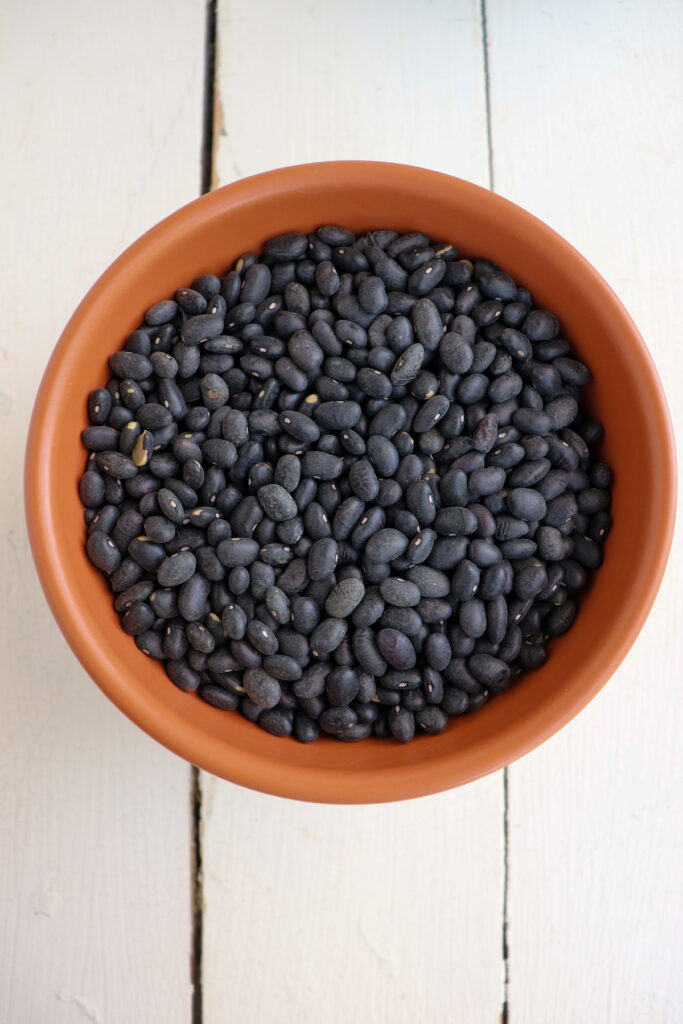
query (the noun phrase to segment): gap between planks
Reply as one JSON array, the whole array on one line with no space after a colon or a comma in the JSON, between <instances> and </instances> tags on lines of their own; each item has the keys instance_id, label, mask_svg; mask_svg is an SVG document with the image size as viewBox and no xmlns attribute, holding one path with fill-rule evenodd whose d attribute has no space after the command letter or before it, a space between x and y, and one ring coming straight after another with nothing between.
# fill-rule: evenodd
<instances>
[{"instance_id":1,"label":"gap between planks","mask_svg":"<svg viewBox=\"0 0 683 1024\"><path fill-rule=\"evenodd\" d=\"M509 1024L509 991L510 975L508 902L509 892L509 779L508 768L504 767L503 772L503 875L501 948L502 956L502 993L501 1024ZM484 77L489 188L494 192L494 170L489 65L489 47L486 4L486 0L481 0L481 36L482 40Z\"/></svg>"},{"instance_id":2,"label":"gap between planks","mask_svg":"<svg viewBox=\"0 0 683 1024\"><path fill-rule=\"evenodd\" d=\"M203 889L201 829L202 823L202 796L200 772L196 766L191 766L192 838L191 860L192 924L191 970L192 992L192 1024L203 1024L203 996L202 971L204 894ZM200 166L200 195L211 192L213 175L216 68L217 0L207 0L205 12L205 59Z\"/></svg>"}]
</instances>

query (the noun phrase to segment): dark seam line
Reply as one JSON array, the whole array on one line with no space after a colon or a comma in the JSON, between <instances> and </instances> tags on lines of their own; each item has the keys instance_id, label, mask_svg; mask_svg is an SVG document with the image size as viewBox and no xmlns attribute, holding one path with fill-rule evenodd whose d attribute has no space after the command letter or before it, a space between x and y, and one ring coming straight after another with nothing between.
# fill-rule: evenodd
<instances>
[{"instance_id":1,"label":"dark seam line","mask_svg":"<svg viewBox=\"0 0 683 1024\"><path fill-rule=\"evenodd\" d=\"M191 851L191 912L192 916L191 935L191 979L192 987L191 1018L192 1024L203 1024L203 913L204 905L202 867L201 818L202 813L200 772L197 767L191 766L191 802L192 824ZM200 165L200 194L207 194L212 188L214 148L214 101L216 64L217 0L207 0L205 15L205 58Z\"/></svg>"},{"instance_id":2,"label":"dark seam line","mask_svg":"<svg viewBox=\"0 0 683 1024\"><path fill-rule=\"evenodd\" d=\"M501 1013L501 1024L509 1024L509 932L508 911L509 889L509 790L508 767L503 769L503 841L504 847L502 921L503 994ZM492 131L489 59L488 48L489 44L486 8L486 0L481 0L481 23L483 54L485 97L487 148L489 189L494 190L494 173Z\"/></svg>"},{"instance_id":3,"label":"dark seam line","mask_svg":"<svg viewBox=\"0 0 683 1024\"><path fill-rule=\"evenodd\" d=\"M192 939L191 962L192 1001L192 1024L202 1024L203 1014L202 962L203 944L203 893L201 831L201 793L199 768L191 766L192 790L191 794L192 810L192 849L191 853L192 879Z\"/></svg>"},{"instance_id":4,"label":"dark seam line","mask_svg":"<svg viewBox=\"0 0 683 1024\"><path fill-rule=\"evenodd\" d=\"M501 1024L509 1024L509 1005L508 1001L509 987L509 939L508 916L509 882L509 791L508 768L504 767L503 773L504 812L503 819L504 854L503 897L502 942L503 968L503 1000L501 1014Z\"/></svg>"},{"instance_id":5,"label":"dark seam line","mask_svg":"<svg viewBox=\"0 0 683 1024\"><path fill-rule=\"evenodd\" d=\"M214 141L214 127L216 56L217 18L217 0L208 0L206 7L205 56L205 65L203 99L203 120L200 165L200 194L206 194L211 190L213 173Z\"/></svg>"}]
</instances>

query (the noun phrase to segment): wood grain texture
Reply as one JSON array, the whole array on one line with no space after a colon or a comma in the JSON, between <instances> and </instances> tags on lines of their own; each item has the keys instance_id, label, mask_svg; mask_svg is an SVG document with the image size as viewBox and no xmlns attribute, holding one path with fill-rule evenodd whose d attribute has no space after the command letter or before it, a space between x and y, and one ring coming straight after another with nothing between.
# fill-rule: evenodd
<instances>
[{"instance_id":1,"label":"wood grain texture","mask_svg":"<svg viewBox=\"0 0 683 1024\"><path fill-rule=\"evenodd\" d=\"M683 1021L683 891L680 868L683 828L681 721L683 550L679 528L665 581L650 619L624 665L593 703L564 731L510 770L510 1003L512 1024L543 1021L646 1024ZM617 291L641 329L663 379L677 433L683 429L683 390L680 369L680 296L683 290L683 123L681 116L683 8L679 2L584 0L570 5L554 0L541 5L487 0L494 177L497 190L548 221L584 253Z\"/></svg>"},{"instance_id":2,"label":"wood grain texture","mask_svg":"<svg viewBox=\"0 0 683 1024\"><path fill-rule=\"evenodd\" d=\"M458 791L399 804L357 807L304 804L252 793L204 775L203 861L205 898L203 976L205 1024L229 1020L285 1024L340 1024L347 1021L435 1024L498 1021L501 1007L502 814L500 777L484 780Z\"/></svg>"},{"instance_id":3,"label":"wood grain texture","mask_svg":"<svg viewBox=\"0 0 683 1024\"><path fill-rule=\"evenodd\" d=\"M337 4L322 0L293 0L284 4L264 0L219 0L216 99L215 180L220 184L271 168L309 161L339 159L374 159L422 165L487 184L488 165L481 12L478 0L433 0L425 5L406 0L371 3L360 0Z\"/></svg>"},{"instance_id":4,"label":"wood grain texture","mask_svg":"<svg viewBox=\"0 0 683 1024\"><path fill-rule=\"evenodd\" d=\"M113 1024L152 1021L188 1024L191 1012L191 846L190 768L144 736L109 703L80 668L55 626L37 583L25 535L21 491L23 448L30 410L42 369L67 318L92 282L118 252L160 217L198 194L205 14L201 0L168 5L158 0L97 5L80 0L58 2L4 5L0 19L1 218L0 286L3 321L0 343L0 523L0 657L2 664L0 754L0 1020L5 1024Z\"/></svg>"},{"instance_id":5,"label":"wood grain texture","mask_svg":"<svg viewBox=\"0 0 683 1024\"><path fill-rule=\"evenodd\" d=\"M203 775L204 954L203 959L204 1023L217 1024L227 1019L284 1024L341 1024L351 1019L370 1022L489 1024L498 1021L502 1004L501 963L503 849L502 777L498 775L461 790L404 804L375 807L332 807L299 804L248 792ZM272 167L314 160L363 157L423 164L486 184L488 168L481 18L478 2L438 0L428 5L349 2L343 5L299 0L284 5L259 0L226 0L219 4L215 181L219 184Z\"/></svg>"}]
</instances>

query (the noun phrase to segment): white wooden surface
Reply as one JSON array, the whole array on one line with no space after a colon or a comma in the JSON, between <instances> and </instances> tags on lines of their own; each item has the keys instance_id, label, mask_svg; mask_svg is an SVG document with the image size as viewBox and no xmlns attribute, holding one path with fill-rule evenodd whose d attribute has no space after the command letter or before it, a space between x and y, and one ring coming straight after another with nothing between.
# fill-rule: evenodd
<instances>
[{"instance_id":1,"label":"white wooden surface","mask_svg":"<svg viewBox=\"0 0 683 1024\"><path fill-rule=\"evenodd\" d=\"M0 659L0 1024L148 1024L200 1024L191 1004L191 784L189 768L134 729L89 682L57 632L36 582L26 544L20 497L22 445L39 374L69 313L106 263L145 228L196 194L199 187L206 8L201 0L123 0L118 5L40 0L4 7L0 16L0 286L4 326L0 340ZM683 427L678 306L683 289L683 129L681 116L683 6L676 0L486 0L485 12L475 0L348 0L219 0L214 181L219 183L282 164L339 157L370 157L423 164L488 185L487 85L482 24L485 13L493 173L496 189L544 218L577 245L615 287L641 327L664 379L677 431ZM502 942L505 847L502 774L464 789L401 805L334 808L275 800L202 775L203 931L203 1024L305 1024L499 1021L504 996ZM681 545L679 534L662 592L635 649L610 684L570 727L508 771L508 1018L511 1024L683 1022L681 841L683 814L680 681L683 676Z\"/></svg>"},{"instance_id":2,"label":"white wooden surface","mask_svg":"<svg viewBox=\"0 0 683 1024\"><path fill-rule=\"evenodd\" d=\"M205 901L203 975L205 1024L225 1021L341 1024L347 1020L484 1024L499 1020L503 998L501 951L503 891L503 782L500 774L468 788L398 806L342 808L298 804L242 791L205 775L202 844ZM220 112L215 165L217 184L275 166L313 160L363 157L425 164L488 184L488 156L481 12L475 0L438 0L426 7L406 1L370 4L357 0L339 5L295 0L286 4L228 0L219 5L219 73L216 96Z\"/></svg>"},{"instance_id":3,"label":"white wooden surface","mask_svg":"<svg viewBox=\"0 0 683 1024\"><path fill-rule=\"evenodd\" d=\"M396 805L345 807L304 804L251 793L204 775L203 863L205 900L203 974L205 1024L229 1021L289 1024L339 1024L350 1021L396 1024L499 1021L502 1000L501 941L502 874L501 779L480 781L463 790Z\"/></svg>"},{"instance_id":4,"label":"white wooden surface","mask_svg":"<svg viewBox=\"0 0 683 1024\"><path fill-rule=\"evenodd\" d=\"M683 660L683 553L679 528L666 577L651 617L627 660L598 698L564 731L510 770L510 1000L512 1021L674 1022L683 1020L683 897L680 863L683 846L683 757L681 744ZM612 284L640 326L662 376L679 436L683 423L683 380L680 367L680 297L683 292L683 122L680 105L683 76L683 5L679 2L546 1L541 5L490 0L487 5L495 188L546 220L576 245Z\"/></svg>"},{"instance_id":5,"label":"white wooden surface","mask_svg":"<svg viewBox=\"0 0 683 1024\"><path fill-rule=\"evenodd\" d=\"M108 703L79 667L54 624L35 577L25 534L21 493L23 449L29 413L42 369L68 316L97 275L130 242L165 213L198 194L204 51L203 3L122 2L96 5L83 0L42 0L29 4L3 4L0 14L0 237L1 336L0 341L0 580L0 658L0 1021L4 1024L130 1024L156 1021L187 1024L190 1020L191 820L189 767L153 743Z\"/></svg>"}]
</instances>

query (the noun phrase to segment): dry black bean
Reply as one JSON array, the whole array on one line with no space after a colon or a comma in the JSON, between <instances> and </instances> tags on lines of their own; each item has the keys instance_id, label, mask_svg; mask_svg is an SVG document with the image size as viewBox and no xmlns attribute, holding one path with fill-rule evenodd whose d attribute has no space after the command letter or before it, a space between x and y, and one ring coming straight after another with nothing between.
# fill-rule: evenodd
<instances>
[{"instance_id":1,"label":"dry black bean","mask_svg":"<svg viewBox=\"0 0 683 1024\"><path fill-rule=\"evenodd\" d=\"M210 581L197 572L181 585L178 595L178 606L180 614L188 622L197 621L203 616L210 589Z\"/></svg>"},{"instance_id":2,"label":"dry black bean","mask_svg":"<svg viewBox=\"0 0 683 1024\"><path fill-rule=\"evenodd\" d=\"M534 310L529 312L524 322L524 330L529 339L534 342L551 340L558 334L559 328L559 323L556 317L550 312L543 310Z\"/></svg>"},{"instance_id":3,"label":"dry black bean","mask_svg":"<svg viewBox=\"0 0 683 1024\"><path fill-rule=\"evenodd\" d=\"M180 689L186 692L194 692L199 688L200 682L200 674L191 668L189 664L183 659L175 660L170 658L166 663L166 670L169 677L174 684Z\"/></svg>"},{"instance_id":4,"label":"dry black bean","mask_svg":"<svg viewBox=\"0 0 683 1024\"><path fill-rule=\"evenodd\" d=\"M243 674L243 683L246 693L253 702L263 708L275 708L279 703L281 696L280 682L262 668L247 668Z\"/></svg>"},{"instance_id":5,"label":"dry black bean","mask_svg":"<svg viewBox=\"0 0 683 1024\"><path fill-rule=\"evenodd\" d=\"M448 723L448 718L446 712L439 707L433 704L428 704L423 708L415 712L415 719L417 729L429 735L436 735L444 731Z\"/></svg>"},{"instance_id":6,"label":"dry black bean","mask_svg":"<svg viewBox=\"0 0 683 1024\"><path fill-rule=\"evenodd\" d=\"M325 604L325 612L333 618L344 619L351 615L363 598L366 589L360 579L348 578L337 583L327 598Z\"/></svg>"}]
</instances>

